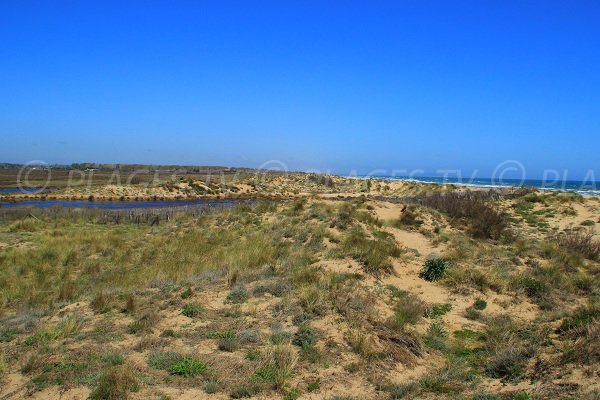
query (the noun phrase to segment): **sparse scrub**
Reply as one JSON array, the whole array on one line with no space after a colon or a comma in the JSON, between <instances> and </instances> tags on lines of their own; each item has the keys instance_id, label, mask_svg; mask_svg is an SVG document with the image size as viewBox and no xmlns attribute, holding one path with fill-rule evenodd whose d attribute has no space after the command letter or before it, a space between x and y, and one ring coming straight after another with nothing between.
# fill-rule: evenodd
<instances>
[{"instance_id":1,"label":"sparse scrub","mask_svg":"<svg viewBox=\"0 0 600 400\"><path fill-rule=\"evenodd\" d=\"M508 226L508 220L506 214L492 205L493 198L490 194L483 192L459 192L457 193L438 193L422 198L421 203L426 206L448 214L452 218L469 220L471 233L476 237L499 239L505 232Z\"/></svg>"}]
</instances>

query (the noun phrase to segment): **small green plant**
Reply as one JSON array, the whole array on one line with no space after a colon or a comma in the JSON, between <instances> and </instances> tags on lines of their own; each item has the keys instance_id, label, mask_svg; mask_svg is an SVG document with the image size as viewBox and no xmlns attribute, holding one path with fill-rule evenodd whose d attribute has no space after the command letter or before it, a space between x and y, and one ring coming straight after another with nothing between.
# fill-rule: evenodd
<instances>
[{"instance_id":1,"label":"small green plant","mask_svg":"<svg viewBox=\"0 0 600 400\"><path fill-rule=\"evenodd\" d=\"M309 392L313 392L319 390L321 384L320 380L316 379L318 380L311 382L307 385L307 391Z\"/></svg>"},{"instance_id":2,"label":"small green plant","mask_svg":"<svg viewBox=\"0 0 600 400\"><path fill-rule=\"evenodd\" d=\"M182 299L186 299L190 298L193 294L191 287L189 287L184 291L182 292L180 296Z\"/></svg>"},{"instance_id":3,"label":"small green plant","mask_svg":"<svg viewBox=\"0 0 600 400\"><path fill-rule=\"evenodd\" d=\"M426 335L424 339L425 344L429 347L440 351L445 350L447 346L446 343L446 339L448 336L448 332L440 322L434 321L429 327L427 331Z\"/></svg>"},{"instance_id":4,"label":"small green plant","mask_svg":"<svg viewBox=\"0 0 600 400\"><path fill-rule=\"evenodd\" d=\"M260 352L257 350L249 350L247 353L245 358L250 361L256 361L260 359Z\"/></svg>"},{"instance_id":5,"label":"small green plant","mask_svg":"<svg viewBox=\"0 0 600 400\"><path fill-rule=\"evenodd\" d=\"M487 303L485 300L481 299L476 299L473 305L473 308L480 311L486 309L487 305Z\"/></svg>"},{"instance_id":6,"label":"small green plant","mask_svg":"<svg viewBox=\"0 0 600 400\"><path fill-rule=\"evenodd\" d=\"M221 382L215 379L208 379L203 385L203 390L208 394L214 394L220 391L222 386Z\"/></svg>"},{"instance_id":7,"label":"small green plant","mask_svg":"<svg viewBox=\"0 0 600 400\"><path fill-rule=\"evenodd\" d=\"M204 310L203 306L199 304L195 303L188 303L183 307L182 314L187 317L192 318L199 316Z\"/></svg>"},{"instance_id":8,"label":"small green plant","mask_svg":"<svg viewBox=\"0 0 600 400\"><path fill-rule=\"evenodd\" d=\"M422 270L421 269L420 276L421 278L427 281L436 281L442 278L448 269L449 263L441 258L434 257L427 259Z\"/></svg>"},{"instance_id":9,"label":"small green plant","mask_svg":"<svg viewBox=\"0 0 600 400\"><path fill-rule=\"evenodd\" d=\"M228 352L232 352L236 350L239 346L239 341L236 332L231 330L229 331L225 331L218 334L218 349L222 351Z\"/></svg>"},{"instance_id":10,"label":"small green plant","mask_svg":"<svg viewBox=\"0 0 600 400\"><path fill-rule=\"evenodd\" d=\"M360 366L358 363L354 362L351 363L345 366L345 370L350 373L355 373L359 371L360 370Z\"/></svg>"},{"instance_id":11,"label":"small green plant","mask_svg":"<svg viewBox=\"0 0 600 400\"><path fill-rule=\"evenodd\" d=\"M317 335L315 331L309 326L305 324L301 324L292 341L293 344L302 348L311 346L315 344L317 340Z\"/></svg>"},{"instance_id":12,"label":"small green plant","mask_svg":"<svg viewBox=\"0 0 600 400\"><path fill-rule=\"evenodd\" d=\"M438 318L446 314L450 311L451 311L452 307L450 304L434 304L436 305L432 305L426 309L425 313L425 317L428 318L433 319Z\"/></svg>"},{"instance_id":13,"label":"small green plant","mask_svg":"<svg viewBox=\"0 0 600 400\"><path fill-rule=\"evenodd\" d=\"M196 376L205 372L208 368L207 364L190 357L184 357L182 360L171 366L168 372L172 375L178 375L186 377L191 377Z\"/></svg>"}]
</instances>

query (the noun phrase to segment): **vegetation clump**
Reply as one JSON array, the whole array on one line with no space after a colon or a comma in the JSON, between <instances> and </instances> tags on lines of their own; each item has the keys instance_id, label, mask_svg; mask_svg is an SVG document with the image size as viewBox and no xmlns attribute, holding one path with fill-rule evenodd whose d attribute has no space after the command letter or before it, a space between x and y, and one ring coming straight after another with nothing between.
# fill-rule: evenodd
<instances>
[{"instance_id":1,"label":"vegetation clump","mask_svg":"<svg viewBox=\"0 0 600 400\"><path fill-rule=\"evenodd\" d=\"M204 308L202 305L195 303L188 303L183 307L182 314L187 317L192 318L199 316L204 310Z\"/></svg>"},{"instance_id":2,"label":"vegetation clump","mask_svg":"<svg viewBox=\"0 0 600 400\"><path fill-rule=\"evenodd\" d=\"M426 261L422 270L421 269L420 277L425 280L430 281L436 281L442 278L445 274L449 266L448 261L438 257L429 257Z\"/></svg>"}]
</instances>

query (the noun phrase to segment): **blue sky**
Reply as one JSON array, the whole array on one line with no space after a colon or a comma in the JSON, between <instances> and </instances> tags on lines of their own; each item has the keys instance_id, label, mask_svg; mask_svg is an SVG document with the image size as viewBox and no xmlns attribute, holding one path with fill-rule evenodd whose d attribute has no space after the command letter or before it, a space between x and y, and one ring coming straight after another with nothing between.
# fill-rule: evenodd
<instances>
[{"instance_id":1,"label":"blue sky","mask_svg":"<svg viewBox=\"0 0 600 400\"><path fill-rule=\"evenodd\" d=\"M320 169L340 173L423 169L427 174L442 168L489 176L497 164L510 158L524 163L529 178L540 177L544 169L568 170L568 178L579 179L600 165L600 5L597 1L439 2L417 1L388 2L316 1L241 2L121 1L28 2L7 0L0 2L0 162L24 162L37 159L55 164L86 161L209 165L258 166L269 160L280 160L293 170Z\"/></svg>"}]
</instances>

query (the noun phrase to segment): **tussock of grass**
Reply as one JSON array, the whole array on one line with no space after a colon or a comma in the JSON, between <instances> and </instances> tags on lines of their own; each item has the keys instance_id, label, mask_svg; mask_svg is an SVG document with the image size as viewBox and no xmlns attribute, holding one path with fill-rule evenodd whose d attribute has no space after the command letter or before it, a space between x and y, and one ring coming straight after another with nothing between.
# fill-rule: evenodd
<instances>
[{"instance_id":1,"label":"tussock of grass","mask_svg":"<svg viewBox=\"0 0 600 400\"><path fill-rule=\"evenodd\" d=\"M208 365L200 361L190 357L184 357L184 358L172 365L169 369L169 373L172 375L178 375L186 377L193 377L201 374L207 371Z\"/></svg>"},{"instance_id":2,"label":"tussock of grass","mask_svg":"<svg viewBox=\"0 0 600 400\"><path fill-rule=\"evenodd\" d=\"M399 257L401 254L401 250L392 238L386 235L382 232L373 239L367 238L363 229L359 227L354 227L348 233L341 242L341 247L343 254L352 257L363 265L366 271L377 276L390 273L393 269L391 262L391 257Z\"/></svg>"},{"instance_id":3,"label":"tussock of grass","mask_svg":"<svg viewBox=\"0 0 600 400\"><path fill-rule=\"evenodd\" d=\"M90 397L91 400L120 400L129 398L129 393L134 392L139 390L139 385L137 379L130 369L123 367L118 367L108 371L101 376L95 389L91 392Z\"/></svg>"}]
</instances>

